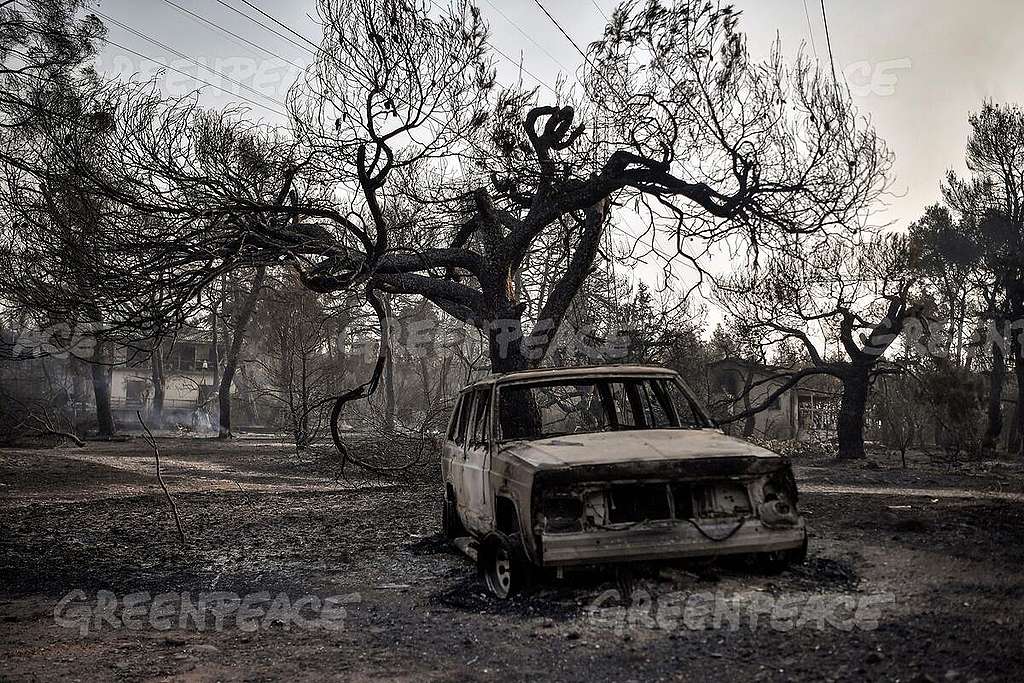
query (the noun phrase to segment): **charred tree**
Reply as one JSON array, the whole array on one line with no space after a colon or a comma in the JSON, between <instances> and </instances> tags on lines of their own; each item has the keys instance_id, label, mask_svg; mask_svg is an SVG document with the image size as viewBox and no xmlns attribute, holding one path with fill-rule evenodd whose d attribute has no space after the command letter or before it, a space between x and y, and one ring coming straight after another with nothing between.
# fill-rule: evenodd
<instances>
[{"instance_id":1,"label":"charred tree","mask_svg":"<svg viewBox=\"0 0 1024 683\"><path fill-rule=\"evenodd\" d=\"M257 268L247 290L243 294L241 302L233 321L227 352L225 356L218 389L219 415L218 437L223 439L232 438L231 423L231 399L232 387L243 345L246 339L247 330L260 295L266 275L266 268L261 266Z\"/></svg>"},{"instance_id":2,"label":"charred tree","mask_svg":"<svg viewBox=\"0 0 1024 683\"><path fill-rule=\"evenodd\" d=\"M752 338L758 338L766 347L794 340L802 344L808 359L806 367L783 370L745 386L744 395L767 386L767 397L757 405L729 418L729 422L749 419L750 415L764 410L802 380L814 376L829 376L841 383L840 408L836 423L839 458L848 459L864 458L864 418L874 376L898 370L882 357L903 332L911 331L909 343L917 345L924 334L922 323L928 323L924 306L914 301L912 290L917 276L909 265L914 256L905 238L894 237L859 246L812 242L801 257L785 256L771 258L757 270L735 275L717 284L717 298ZM846 359L821 352L811 335L811 328L825 330L830 336L823 341L839 346Z\"/></svg>"},{"instance_id":3,"label":"charred tree","mask_svg":"<svg viewBox=\"0 0 1024 683\"><path fill-rule=\"evenodd\" d=\"M110 438L115 434L116 428L112 410L111 393L112 357L110 350L110 342L100 339L96 343L90 368L95 404L97 423L97 433L100 438Z\"/></svg>"}]
</instances>

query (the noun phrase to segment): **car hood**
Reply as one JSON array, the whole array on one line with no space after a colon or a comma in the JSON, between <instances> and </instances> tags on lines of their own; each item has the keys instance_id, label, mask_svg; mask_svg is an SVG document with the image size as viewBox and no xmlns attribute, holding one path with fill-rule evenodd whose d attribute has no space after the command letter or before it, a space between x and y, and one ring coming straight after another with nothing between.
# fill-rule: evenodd
<instances>
[{"instance_id":1,"label":"car hood","mask_svg":"<svg viewBox=\"0 0 1024 683\"><path fill-rule=\"evenodd\" d=\"M739 438L728 436L716 429L669 429L665 430L638 430L575 434L530 441L516 441L503 444L498 450L498 456L517 458L539 469L637 462L656 462L701 460L721 458L750 458L781 461L782 456Z\"/></svg>"}]
</instances>

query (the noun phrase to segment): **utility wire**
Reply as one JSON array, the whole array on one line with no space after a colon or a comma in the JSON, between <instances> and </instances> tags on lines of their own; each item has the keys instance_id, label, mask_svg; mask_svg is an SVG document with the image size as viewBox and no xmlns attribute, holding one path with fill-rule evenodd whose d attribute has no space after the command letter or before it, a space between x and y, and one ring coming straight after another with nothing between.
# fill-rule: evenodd
<instances>
[{"instance_id":1,"label":"utility wire","mask_svg":"<svg viewBox=\"0 0 1024 683\"><path fill-rule=\"evenodd\" d=\"M581 56L586 64L597 74L598 74L608 87L610 92L616 95L621 102L628 107L628 99L621 94L610 81L605 73L601 71L592 63L587 55L561 25L556 19L539 0L534 0L534 2L543 12L559 31L570 43Z\"/></svg>"},{"instance_id":2,"label":"utility wire","mask_svg":"<svg viewBox=\"0 0 1024 683\"><path fill-rule=\"evenodd\" d=\"M312 50L306 46L298 44L292 39L267 26L255 18L221 0L217 0L218 3L245 17L285 40L310 52L315 56L319 53L327 54L317 45L301 34L257 6L247 0L240 0L244 4L283 29L294 35L313 48ZM492 45L491 48L512 64L517 66L553 93L557 93L553 88L533 74L515 62L506 54ZM481 149L476 143L466 138L467 142L478 151L486 154L485 150ZM429 1L440 10L445 10L434 0ZM432 115L427 115L429 119L440 124ZM345 36L338 36L344 41Z\"/></svg>"},{"instance_id":3,"label":"utility wire","mask_svg":"<svg viewBox=\"0 0 1024 683\"><path fill-rule=\"evenodd\" d=\"M493 9L522 35L546 54L550 59L567 73L570 70L563 64L548 50L532 36L525 31L502 10L490 0L485 0L489 6Z\"/></svg>"},{"instance_id":4,"label":"utility wire","mask_svg":"<svg viewBox=\"0 0 1024 683\"><path fill-rule=\"evenodd\" d=\"M535 4L540 8L547 17L570 43L589 65L593 68L593 66L590 62L588 57L572 38L539 0L534 0Z\"/></svg>"},{"instance_id":5,"label":"utility wire","mask_svg":"<svg viewBox=\"0 0 1024 683\"><path fill-rule=\"evenodd\" d=\"M303 35L269 14L248 0L239 0L245 5L269 20L300 39L311 46L316 50L321 50L320 46L314 43Z\"/></svg>"},{"instance_id":6,"label":"utility wire","mask_svg":"<svg viewBox=\"0 0 1024 683\"><path fill-rule=\"evenodd\" d=\"M598 11L605 19L606 21L610 20L608 15L601 7L596 0L591 0L591 2Z\"/></svg>"},{"instance_id":7,"label":"utility wire","mask_svg":"<svg viewBox=\"0 0 1024 683\"><path fill-rule=\"evenodd\" d=\"M269 32L288 42L301 48L312 54L316 55L316 52L303 45L299 44L263 22L228 3L223 0L216 0L217 3L237 14L258 25Z\"/></svg>"},{"instance_id":8,"label":"utility wire","mask_svg":"<svg viewBox=\"0 0 1024 683\"><path fill-rule=\"evenodd\" d=\"M224 93L241 99L246 102L255 106L279 115L287 117L288 115L283 112L250 99L240 94L233 92L199 77L176 68L126 46L120 44L110 39L104 40L108 44L121 49L138 57L152 62L165 69L172 71L208 86L212 87Z\"/></svg>"},{"instance_id":9,"label":"utility wire","mask_svg":"<svg viewBox=\"0 0 1024 683\"><path fill-rule=\"evenodd\" d=\"M813 30L808 7L807 0L803 0L803 6L808 29L808 32L811 44L816 60L818 59L818 53L816 47Z\"/></svg>"},{"instance_id":10,"label":"utility wire","mask_svg":"<svg viewBox=\"0 0 1024 683\"><path fill-rule=\"evenodd\" d=\"M250 86L227 75L164 43L100 11L94 9L94 13L130 33L159 47L216 75L255 95L266 99L278 105L285 106L282 102L255 89Z\"/></svg>"},{"instance_id":11,"label":"utility wire","mask_svg":"<svg viewBox=\"0 0 1024 683\"><path fill-rule=\"evenodd\" d=\"M239 0L274 24L301 40L305 44L300 43L238 8L222 0L215 0L220 4L284 40L306 51L315 56L323 52L322 48L297 31L264 10L247 0ZM512 65L522 69L522 71L553 93L557 94L553 88L533 73L526 69L497 47L490 45L491 49ZM440 10L445 10L434 0L429 1Z\"/></svg>"},{"instance_id":12,"label":"utility wire","mask_svg":"<svg viewBox=\"0 0 1024 683\"><path fill-rule=\"evenodd\" d=\"M292 66L302 71L306 68L279 55L252 41L215 23L208 19L171 0L162 0L168 4L189 16L195 20L204 24L257 50L273 58L279 59Z\"/></svg>"},{"instance_id":13,"label":"utility wire","mask_svg":"<svg viewBox=\"0 0 1024 683\"><path fill-rule=\"evenodd\" d=\"M821 0L821 7L827 45L834 85L838 91L838 84L836 76L835 68L832 50L825 6L824 0Z\"/></svg>"}]
</instances>

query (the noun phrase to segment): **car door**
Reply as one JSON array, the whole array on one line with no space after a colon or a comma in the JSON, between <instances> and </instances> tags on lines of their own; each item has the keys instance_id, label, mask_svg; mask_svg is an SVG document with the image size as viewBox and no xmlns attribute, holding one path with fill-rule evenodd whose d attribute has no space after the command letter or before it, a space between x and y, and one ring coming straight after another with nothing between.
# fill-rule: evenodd
<instances>
[{"instance_id":1,"label":"car door","mask_svg":"<svg viewBox=\"0 0 1024 683\"><path fill-rule=\"evenodd\" d=\"M465 518L464 513L461 509L465 502L465 494L463 489L466 433L471 418L472 400L472 392L464 392L460 397L453 414L447 438L444 445L442 455L446 468L443 473L447 482L451 485L454 491L457 504L460 509L460 517Z\"/></svg>"},{"instance_id":2,"label":"car door","mask_svg":"<svg viewBox=\"0 0 1024 683\"><path fill-rule=\"evenodd\" d=\"M465 453L462 470L463 476L462 488L464 492L466 509L465 518L472 529L481 533L490 530L492 521L491 496L489 489L489 449L491 441L491 400L492 388L488 386L474 390L473 397L472 421L467 430L465 444Z\"/></svg>"}]
</instances>

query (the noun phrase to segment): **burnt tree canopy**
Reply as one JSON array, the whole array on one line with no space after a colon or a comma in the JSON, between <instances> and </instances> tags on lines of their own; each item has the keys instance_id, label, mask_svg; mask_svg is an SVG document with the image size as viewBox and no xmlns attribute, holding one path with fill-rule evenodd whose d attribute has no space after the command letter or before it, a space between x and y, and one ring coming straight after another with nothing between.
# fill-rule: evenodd
<instances>
[{"instance_id":1,"label":"burnt tree canopy","mask_svg":"<svg viewBox=\"0 0 1024 683\"><path fill-rule=\"evenodd\" d=\"M957 224L970 227L970 238L986 278L982 282L988 315L997 322L1009 321L1016 326L1024 317L1024 182L1024 111L1018 105L998 104L987 100L980 110L969 117L970 130L965 151L967 174L948 173L943 189L944 199L959 220ZM1024 350L1019 335L1011 334L1009 340L1017 380L1018 404L1024 399ZM992 345L996 373L1002 373L1003 348ZM1024 411L1018 410L1015 418L1017 434L1024 426ZM989 413L994 413L997 407L994 400Z\"/></svg>"},{"instance_id":2,"label":"burnt tree canopy","mask_svg":"<svg viewBox=\"0 0 1024 683\"><path fill-rule=\"evenodd\" d=\"M732 419L763 409L806 377L825 374L842 382L842 399L838 417L839 457L856 458L864 456L864 412L874 376L899 370L883 357L905 333L909 344L936 344L929 336L932 307L919 296L918 251L907 237L893 235L872 237L862 241L810 238L801 241L800 247L785 254L774 254L756 266L723 279L717 286L716 298L737 322L746 336L766 346L796 342L807 360L805 366L777 372L755 384L770 387L763 403Z\"/></svg>"},{"instance_id":3,"label":"burnt tree canopy","mask_svg":"<svg viewBox=\"0 0 1024 683\"><path fill-rule=\"evenodd\" d=\"M428 5L387 0L322 0L318 6L324 34L317 60L289 95L289 125L277 129L252 123L244 112L203 113L193 99L167 100L148 84L114 83L93 94L94 112L110 125L97 152L96 135L78 126L54 126L65 164L89 189L111 199L110 231L119 234L110 244L142 279L165 278L179 303L226 269L261 265L293 267L311 290L326 291L353 288L424 296L452 315L489 331L495 368L507 369L539 362L570 301L592 267L615 211L667 258L696 259L691 246L735 240L755 249L784 248L791 235L846 228L884 187L890 156L869 127L855 115L848 98L802 57L788 67L777 50L763 63L749 57L735 11L692 2L625 4L615 12L603 37L590 46L576 91L560 88L549 103L541 92L499 85L488 47L488 28L476 8L458 1L442 13ZM519 340L524 307L518 290L542 239L558 233L561 270L533 313L535 328Z\"/></svg>"},{"instance_id":4,"label":"burnt tree canopy","mask_svg":"<svg viewBox=\"0 0 1024 683\"><path fill-rule=\"evenodd\" d=\"M703 271L703 256L718 246L753 254L787 249L799 235L848 232L885 187L891 156L844 91L801 54L789 65L777 46L763 62L749 56L736 11L692 0L622 3L599 39L589 45L573 89L561 82L547 92L500 83L491 55L487 25L477 8L461 0L442 10L432 3L395 0L319 0L317 7L324 34L314 63L289 93L287 124L272 126L253 121L246 110L202 111L194 97L165 99L153 83L109 82L83 88L85 103L77 116L49 120L44 130L48 164L5 158L21 175L19 187L43 186L57 174L73 178L76 191L103 198L93 250L106 254L107 271L97 276L89 296L106 302L105 310L152 335L163 322L188 315L200 291L225 272L241 268L290 268L313 292L362 291L381 319L382 346L387 344L385 294L420 295L457 319L476 326L489 338L491 366L500 372L542 363L571 303L601 256L602 241L612 227L625 231L668 267L679 261ZM541 261L548 270L543 285L524 297ZM375 387L382 361L374 378L350 394L363 395Z\"/></svg>"}]
</instances>

